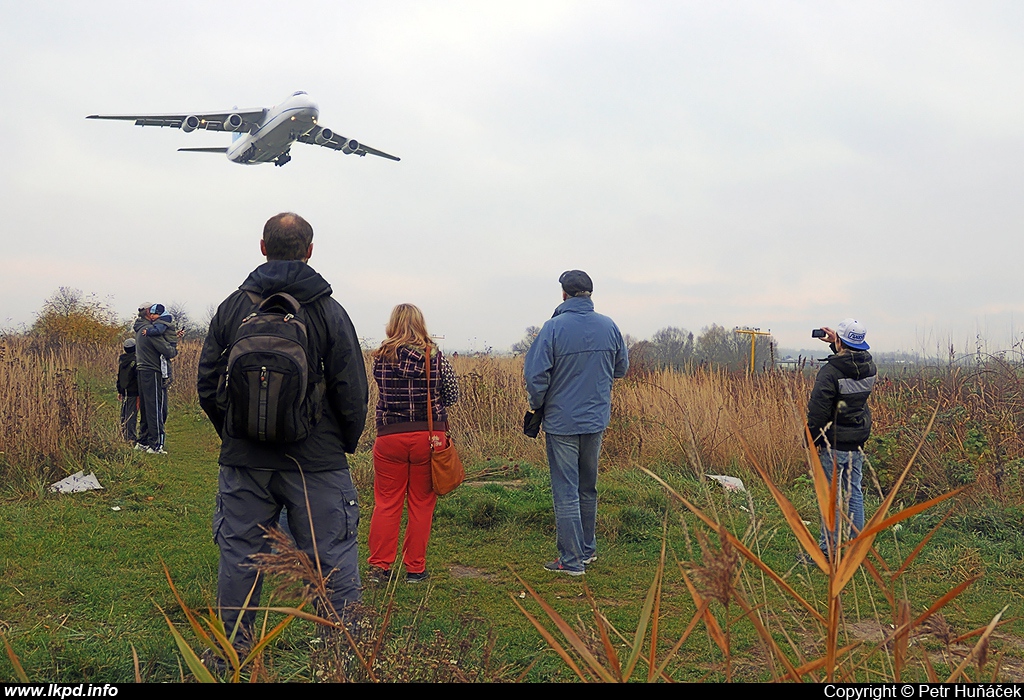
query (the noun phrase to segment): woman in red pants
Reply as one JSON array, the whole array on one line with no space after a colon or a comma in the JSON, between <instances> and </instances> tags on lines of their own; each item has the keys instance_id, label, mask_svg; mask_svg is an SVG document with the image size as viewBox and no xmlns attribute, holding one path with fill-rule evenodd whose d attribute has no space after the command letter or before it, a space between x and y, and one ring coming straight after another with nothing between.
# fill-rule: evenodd
<instances>
[{"instance_id":1,"label":"woman in red pants","mask_svg":"<svg viewBox=\"0 0 1024 700\"><path fill-rule=\"evenodd\" d=\"M412 304L399 304L393 310L386 328L387 337L373 355L373 373L379 392L376 413L377 438L373 447L375 503L369 533L370 580L379 582L390 580L392 564L396 561L399 531L403 508L408 503L408 518L402 556L408 582L421 582L428 578L425 558L436 500L432 487L430 461L430 439L442 448L447 424L447 408L459 399L457 379L451 367L430 338L421 311ZM428 434L426 356L430 350L430 395L433 412L434 434Z\"/></svg>"}]
</instances>

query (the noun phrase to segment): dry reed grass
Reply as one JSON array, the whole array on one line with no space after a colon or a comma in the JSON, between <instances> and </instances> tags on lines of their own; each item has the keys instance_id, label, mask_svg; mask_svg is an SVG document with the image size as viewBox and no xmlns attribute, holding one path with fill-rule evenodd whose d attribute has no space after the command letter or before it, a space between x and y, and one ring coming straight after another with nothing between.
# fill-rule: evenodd
<instances>
[{"instance_id":1,"label":"dry reed grass","mask_svg":"<svg viewBox=\"0 0 1024 700\"><path fill-rule=\"evenodd\" d=\"M988 665L990 639L1007 608L995 615L988 625L956 637L957 641L970 640L974 646L954 655L950 645L953 634L940 612L978 579L974 575L949 589L926 609L914 611L903 577L944 519L904 557L897 552L897 561L887 561L875 547L876 539L888 529L957 495L961 488L899 510L895 498L919 456L935 420L935 410L920 438L918 447L875 512L859 534L822 552L800 514L750 450L741 430L736 434L747 460L767 488L813 571L826 579L824 596L800 591L799 579L778 573L756 553L764 550L752 500L748 500L751 526L739 536L652 471L641 467L696 519L701 562L676 562L694 610L680 639L665 653L659 630L669 536L666 513L660 559L632 638L615 630L599 610L588 588L584 587L600 636L600 647L594 639L584 639L549 604L520 578L521 582L554 627L553 631L513 596L513 601L553 651L584 681L628 682L640 663L647 666L647 681L670 680L687 666L677 653L700 622L722 658L714 672L730 682L739 661L768 674L776 681L899 681L915 678L936 682L941 679L927 655L910 654L910 638L926 633L945 640L949 673L945 682L1000 679L1000 664ZM828 478L815 450L805 450L806 468L814 484L819 516L827 529L836 527L837 476ZM859 574L864 586L880 594L884 602L873 605L875 629L884 630L879 640L852 639L849 630L858 596L850 595ZM739 625L752 625L758 642L758 662L750 663L731 643L731 631ZM609 631L619 638L629 654L621 659ZM719 547L713 546L705 531L716 533ZM742 616L731 613L733 603L743 612ZM812 628L810 639L801 631ZM778 606L779 596L788 603Z\"/></svg>"},{"instance_id":2,"label":"dry reed grass","mask_svg":"<svg viewBox=\"0 0 1024 700\"><path fill-rule=\"evenodd\" d=\"M56 475L79 468L88 455L111 454L118 447L117 425L100 419L98 402L90 390L89 384L98 380L100 369L116 364L116 353L96 345L70 345L50 350L27 338L9 336L0 339L0 472L6 485L34 491ZM113 375L108 375L107 379L113 384Z\"/></svg>"},{"instance_id":3,"label":"dry reed grass","mask_svg":"<svg viewBox=\"0 0 1024 700\"><path fill-rule=\"evenodd\" d=\"M641 463L683 473L734 472L746 462L736 435L742 433L752 454L776 482L789 483L805 470L800 438L804 409L813 381L807 374L784 372L766 373L750 377L705 368L686 373L671 370L636 372L614 385L612 419L604 441L603 464L622 469ZM922 457L904 489L917 501L965 484L975 484L972 499L979 494L1018 504L1024 499L1024 379L1019 365L996 357L973 368L932 368L879 381L872 398L873 438L865 449L885 491L915 450L932 406L940 405L932 440L922 446ZM0 362L0 400L4 411L0 442L10 468L34 474L81 460L90 450L109 450L114 430L95 421L96 405L81 389L83 375L113 383L117 351L79 344L51 351L26 337L4 337ZM521 358L479 356L451 358L462 388L460 402L449 411L452 434L466 463L472 466L545 462L544 441L525 438L520 425L527 407ZM172 409L197 408L195 380L202 341L188 340L179 343L170 392ZM368 453L375 438L374 412L377 396L366 356L370 396L367 425L358 450Z\"/></svg>"}]
</instances>

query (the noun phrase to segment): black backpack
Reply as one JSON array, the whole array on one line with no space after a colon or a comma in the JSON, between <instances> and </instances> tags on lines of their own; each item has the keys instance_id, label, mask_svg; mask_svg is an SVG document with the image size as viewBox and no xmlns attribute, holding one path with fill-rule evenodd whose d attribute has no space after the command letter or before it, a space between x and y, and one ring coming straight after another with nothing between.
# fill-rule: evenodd
<instances>
[{"instance_id":1,"label":"black backpack","mask_svg":"<svg viewBox=\"0 0 1024 700\"><path fill-rule=\"evenodd\" d=\"M256 294L249 293L250 299L259 306L240 323L229 352L226 369L218 388L218 402L225 414L225 428L229 436L264 443L290 443L305 440L321 417L324 386L319 359L311 360L304 312L300 303L290 294L278 293L261 300Z\"/></svg>"}]
</instances>

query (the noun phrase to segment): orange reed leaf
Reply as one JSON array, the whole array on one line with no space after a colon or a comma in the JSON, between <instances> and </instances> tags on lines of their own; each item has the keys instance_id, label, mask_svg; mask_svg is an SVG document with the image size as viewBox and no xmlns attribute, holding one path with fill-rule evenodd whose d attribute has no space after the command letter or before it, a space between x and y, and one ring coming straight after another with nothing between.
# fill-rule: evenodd
<instances>
[{"instance_id":1,"label":"orange reed leaf","mask_svg":"<svg viewBox=\"0 0 1024 700\"><path fill-rule=\"evenodd\" d=\"M966 580L946 593L939 599L912 623L912 629L918 627L939 610L962 593L968 587L974 582L980 578L980 576L976 576Z\"/></svg>"},{"instance_id":2,"label":"orange reed leaf","mask_svg":"<svg viewBox=\"0 0 1024 700\"><path fill-rule=\"evenodd\" d=\"M927 650L923 646L918 648L923 661L927 676L928 681L932 683L938 683L939 680L929 657Z\"/></svg>"},{"instance_id":3,"label":"orange reed leaf","mask_svg":"<svg viewBox=\"0 0 1024 700\"><path fill-rule=\"evenodd\" d=\"M200 683L216 683L216 680L200 659L178 631L162 608L157 606L163 616L169 627L176 644L189 669Z\"/></svg>"},{"instance_id":4,"label":"orange reed leaf","mask_svg":"<svg viewBox=\"0 0 1024 700\"><path fill-rule=\"evenodd\" d=\"M657 584L653 609L651 617L651 636L649 648L648 673L647 683L652 683L655 677L659 622L662 591L662 580L665 566L667 539L668 509L666 509L663 521L663 534L660 558L655 576Z\"/></svg>"},{"instance_id":5,"label":"orange reed leaf","mask_svg":"<svg viewBox=\"0 0 1024 700\"><path fill-rule=\"evenodd\" d=\"M663 661L657 670L656 675L662 676L666 667L678 652L682 645L690 635L700 620L705 614L710 603L710 600L705 599L696 611L687 627L684 631L680 638L668 653Z\"/></svg>"},{"instance_id":6,"label":"orange reed leaf","mask_svg":"<svg viewBox=\"0 0 1024 700\"><path fill-rule=\"evenodd\" d=\"M592 593L585 581L583 585L585 594L593 612L605 653L610 663L612 672L621 683L622 680L622 672L617 652L608 635L608 626L603 616L600 612Z\"/></svg>"},{"instance_id":7,"label":"orange reed leaf","mask_svg":"<svg viewBox=\"0 0 1024 700\"><path fill-rule=\"evenodd\" d=\"M897 580L916 558L924 547L938 530L942 526L953 511L949 509L939 521L926 535L906 558L903 563L897 571L891 575L891 581Z\"/></svg>"},{"instance_id":8,"label":"orange reed leaf","mask_svg":"<svg viewBox=\"0 0 1024 700\"><path fill-rule=\"evenodd\" d=\"M809 427L805 425L805 450L815 489L816 499L819 509L819 513L825 523L826 529L831 532L835 530L837 490L835 483L835 464L833 464L833 477L830 482L826 477L826 473L820 460L820 456L814 445L814 440L811 434Z\"/></svg>"},{"instance_id":9,"label":"orange reed leaf","mask_svg":"<svg viewBox=\"0 0 1024 700\"><path fill-rule=\"evenodd\" d=\"M240 660L236 650L225 634L223 623L211 610L209 619L204 620L222 650L222 654L230 664L230 668L236 673L240 670Z\"/></svg>"},{"instance_id":10,"label":"orange reed leaf","mask_svg":"<svg viewBox=\"0 0 1024 700\"><path fill-rule=\"evenodd\" d=\"M778 574L752 552L737 538L726 530L726 536L732 546L748 560L767 575L798 603L823 624L825 624L825 618ZM713 529L718 530L719 524L682 496L663 480L653 472L643 467L638 468L650 476L663 486L667 491L692 513Z\"/></svg>"},{"instance_id":11,"label":"orange reed leaf","mask_svg":"<svg viewBox=\"0 0 1024 700\"><path fill-rule=\"evenodd\" d=\"M724 654L728 654L728 644L724 633L716 619L709 609L710 603L710 599L706 599L698 592L691 579L680 563L679 568L689 592L699 610L703 610L703 617L705 624L712 639Z\"/></svg>"},{"instance_id":12,"label":"orange reed leaf","mask_svg":"<svg viewBox=\"0 0 1024 700\"><path fill-rule=\"evenodd\" d=\"M282 613L310 621L341 632L345 638L360 664L374 683L380 682L372 668L360 651L347 626L297 608L284 606L271 606L260 608L252 608L256 610L264 610Z\"/></svg>"},{"instance_id":13,"label":"orange reed leaf","mask_svg":"<svg viewBox=\"0 0 1024 700\"><path fill-rule=\"evenodd\" d=\"M972 660L980 656L987 647L988 640L995 629L1003 613L1010 607L1007 605L998 613L994 617L985 629L978 641L967 656L963 660L945 682L952 683L956 681L963 673Z\"/></svg>"},{"instance_id":14,"label":"orange reed leaf","mask_svg":"<svg viewBox=\"0 0 1024 700\"><path fill-rule=\"evenodd\" d=\"M900 488L921 450L935 420L938 410L938 404L935 409L916 449L893 487L862 532L848 543L849 551L838 564L836 574L830 581L830 595L837 596L851 579L868 554L878 533L882 530L953 495L959 491L954 491L921 504L917 504L888 519L887 515Z\"/></svg>"},{"instance_id":15,"label":"orange reed leaf","mask_svg":"<svg viewBox=\"0 0 1024 700\"><path fill-rule=\"evenodd\" d=\"M587 679L572 658L564 648L538 620L519 603L514 594L509 593L510 597L520 610L534 626L548 644L578 676L586 684Z\"/></svg>"},{"instance_id":16,"label":"orange reed leaf","mask_svg":"<svg viewBox=\"0 0 1024 700\"><path fill-rule=\"evenodd\" d=\"M877 584L890 606L895 606L895 600L893 594L889 589L889 587L876 568L870 560L866 559L863 564Z\"/></svg>"},{"instance_id":17,"label":"orange reed leaf","mask_svg":"<svg viewBox=\"0 0 1024 700\"><path fill-rule=\"evenodd\" d=\"M960 643L983 632L987 627L987 625L965 633L951 640L950 643L953 644ZM996 627L1009 623L1021 619L1019 615L1016 617L1008 618L1000 621Z\"/></svg>"},{"instance_id":18,"label":"orange reed leaf","mask_svg":"<svg viewBox=\"0 0 1024 700\"><path fill-rule=\"evenodd\" d=\"M966 485L945 493L923 502L915 504L897 513L870 527L866 527L862 535L874 535L902 521L934 506L954 496L971 487L970 485ZM851 540L851 548L852 544L855 540Z\"/></svg>"},{"instance_id":19,"label":"orange reed leaf","mask_svg":"<svg viewBox=\"0 0 1024 700\"><path fill-rule=\"evenodd\" d=\"M24 669L22 666L18 657L4 634L0 633L0 639L2 639L4 643L7 655L15 670L15 673L21 683L28 683L30 682Z\"/></svg>"},{"instance_id":20,"label":"orange reed leaf","mask_svg":"<svg viewBox=\"0 0 1024 700\"><path fill-rule=\"evenodd\" d=\"M184 602L173 581L166 563L161 559L161 564L173 595L186 616L193 631L196 635L206 646L215 651L219 651L217 643L209 636L203 626L199 621L194 613Z\"/></svg>"},{"instance_id":21,"label":"orange reed leaf","mask_svg":"<svg viewBox=\"0 0 1024 700\"><path fill-rule=\"evenodd\" d=\"M895 634L893 646L894 666L895 682L901 682L904 666L906 662L909 641L911 610L909 601L905 599L898 602L894 625L899 631Z\"/></svg>"},{"instance_id":22,"label":"orange reed leaf","mask_svg":"<svg viewBox=\"0 0 1024 700\"><path fill-rule=\"evenodd\" d=\"M142 683L140 668L140 664L138 656L137 651L133 644L129 644L132 652L134 674L135 682L138 683Z\"/></svg>"},{"instance_id":23,"label":"orange reed leaf","mask_svg":"<svg viewBox=\"0 0 1024 700\"><path fill-rule=\"evenodd\" d=\"M756 608L751 607L738 592L735 597L736 601L744 611L746 617L751 621L762 640L769 648L775 657L779 659L791 677L797 677L795 668L792 663L777 644L774 638L760 620L759 616L755 614ZM773 664L772 669L773 677L775 674L775 669Z\"/></svg>"},{"instance_id":24,"label":"orange reed leaf","mask_svg":"<svg viewBox=\"0 0 1024 700\"><path fill-rule=\"evenodd\" d=\"M240 666L243 667L252 662L275 638L281 634L284 630L295 618L294 616L288 616L279 623L268 633L264 634L249 652L245 659L241 662Z\"/></svg>"},{"instance_id":25,"label":"orange reed leaf","mask_svg":"<svg viewBox=\"0 0 1024 700\"><path fill-rule=\"evenodd\" d=\"M593 655L586 644L563 618L513 570L513 574L541 607L576 652L599 678L607 682L615 682L615 678Z\"/></svg>"},{"instance_id":26,"label":"orange reed leaf","mask_svg":"<svg viewBox=\"0 0 1024 700\"><path fill-rule=\"evenodd\" d=\"M761 466L750 449L741 432L737 430L736 434L747 456L748 460L765 483L786 519L787 523L801 545L823 573L828 573L830 563L819 547L817 541L809 531L798 511L776 486L768 474Z\"/></svg>"},{"instance_id":27,"label":"orange reed leaf","mask_svg":"<svg viewBox=\"0 0 1024 700\"><path fill-rule=\"evenodd\" d=\"M815 660L807 662L796 668L793 674L789 674L781 680L791 680L798 681L804 676L821 669L826 666L826 657L823 656ZM850 652L863 644L861 640L840 649L836 652L836 656L840 657Z\"/></svg>"}]
</instances>

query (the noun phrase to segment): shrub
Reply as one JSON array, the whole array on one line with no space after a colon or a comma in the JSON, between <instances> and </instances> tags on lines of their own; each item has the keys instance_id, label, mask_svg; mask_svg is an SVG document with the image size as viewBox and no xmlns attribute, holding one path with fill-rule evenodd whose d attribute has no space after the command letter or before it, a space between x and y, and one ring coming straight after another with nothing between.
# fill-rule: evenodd
<instances>
[{"instance_id":1,"label":"shrub","mask_svg":"<svg viewBox=\"0 0 1024 700\"><path fill-rule=\"evenodd\" d=\"M126 330L124 324L120 323L112 310L94 295L84 295L81 290L68 287L61 287L45 301L31 330L31 334L42 341L48 347L61 347L73 344L101 345L105 344L114 345Z\"/></svg>"}]
</instances>

